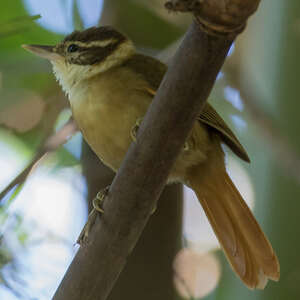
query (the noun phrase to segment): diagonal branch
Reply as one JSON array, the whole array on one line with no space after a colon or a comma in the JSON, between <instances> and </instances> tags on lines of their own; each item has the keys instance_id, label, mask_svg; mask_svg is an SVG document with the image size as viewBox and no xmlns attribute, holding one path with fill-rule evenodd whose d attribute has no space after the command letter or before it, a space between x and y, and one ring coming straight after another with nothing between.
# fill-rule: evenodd
<instances>
[{"instance_id":1,"label":"diagonal branch","mask_svg":"<svg viewBox=\"0 0 300 300\"><path fill-rule=\"evenodd\" d=\"M70 118L62 128L52 135L46 139L44 143L40 147L35 155L31 160L27 167L20 172L0 193L0 203L3 199L11 189L22 184L23 184L34 168L48 153L55 150L65 143L66 143L70 136L71 136L78 130L73 118Z\"/></svg>"},{"instance_id":2,"label":"diagonal branch","mask_svg":"<svg viewBox=\"0 0 300 300\"><path fill-rule=\"evenodd\" d=\"M128 257L135 246L147 222L166 181L173 164L196 118L210 93L218 73L225 60L228 51L233 41L232 32L229 37L222 31L220 35L216 34L211 34L195 21L190 27L181 46L178 50L138 132L137 143L131 145L122 165L119 170L112 184L107 198L104 204L104 215L97 220L89 236L90 242L84 247L80 248L63 279L54 296L53 300L83 300L105 300L110 292L125 264ZM241 3L252 3L252 8L247 16L258 6L259 0L240 0ZM242 24L246 23L246 17L244 17ZM231 0L237 4L237 0Z\"/></svg>"}]
</instances>

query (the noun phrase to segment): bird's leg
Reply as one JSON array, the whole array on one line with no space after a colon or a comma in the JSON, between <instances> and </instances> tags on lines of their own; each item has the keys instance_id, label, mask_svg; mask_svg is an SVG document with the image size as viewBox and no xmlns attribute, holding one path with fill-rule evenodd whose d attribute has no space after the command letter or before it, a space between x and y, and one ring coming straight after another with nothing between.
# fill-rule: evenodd
<instances>
[{"instance_id":1,"label":"bird's leg","mask_svg":"<svg viewBox=\"0 0 300 300\"><path fill-rule=\"evenodd\" d=\"M136 142L136 138L138 130L143 119L142 117L137 119L135 124L131 129L130 134L133 141Z\"/></svg>"},{"instance_id":2,"label":"bird's leg","mask_svg":"<svg viewBox=\"0 0 300 300\"><path fill-rule=\"evenodd\" d=\"M77 243L82 246L82 245L86 244L88 240L88 236L96 220L98 213L100 213L100 215L104 213L104 211L102 207L104 201L107 195L109 190L109 186L107 186L107 187L97 193L96 197L94 198L92 202L93 208L88 217L88 219L77 240Z\"/></svg>"}]
</instances>

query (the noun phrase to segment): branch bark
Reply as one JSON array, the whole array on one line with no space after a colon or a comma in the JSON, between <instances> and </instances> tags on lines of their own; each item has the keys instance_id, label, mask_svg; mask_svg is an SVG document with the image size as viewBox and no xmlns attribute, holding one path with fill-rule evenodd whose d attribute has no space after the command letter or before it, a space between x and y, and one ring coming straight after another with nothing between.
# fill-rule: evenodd
<instances>
[{"instance_id":1,"label":"branch bark","mask_svg":"<svg viewBox=\"0 0 300 300\"><path fill-rule=\"evenodd\" d=\"M165 188L159 199L157 209L147 224L138 242L129 258L127 263L107 300L118 300L122 299L139 300L141 299L146 300L172 300L179 299L174 284L173 263L176 255L182 246L182 185L174 184Z\"/></svg>"},{"instance_id":2,"label":"branch bark","mask_svg":"<svg viewBox=\"0 0 300 300\"><path fill-rule=\"evenodd\" d=\"M173 281L173 262L176 255L182 246L182 200L183 196L181 184L174 184L165 188L159 200L157 209L155 213L150 219L145 228L125 267L111 293L107 299L112 300L127 299L134 300L166 300L174 300L178 298ZM110 184L115 174L103 164L86 143L82 143L82 172L86 180L88 188L88 194L89 212L92 208L91 203L97 192ZM99 256L94 263L98 265L98 260L103 260Z\"/></svg>"},{"instance_id":3,"label":"branch bark","mask_svg":"<svg viewBox=\"0 0 300 300\"><path fill-rule=\"evenodd\" d=\"M54 300L81 299L90 300L94 299L105 300L110 292L138 240L165 185L170 170L196 118L203 107L233 41L233 36L211 34L196 22L193 22L186 35L182 45L178 50L158 91L144 119L138 132L137 142L131 145L122 165L119 170L112 184L104 205L104 215L97 220L90 234L90 243L86 246L80 248L69 268L53 298ZM241 1L256 5L258 0ZM102 260L96 260L100 256ZM96 265L95 261L100 261Z\"/></svg>"}]
</instances>

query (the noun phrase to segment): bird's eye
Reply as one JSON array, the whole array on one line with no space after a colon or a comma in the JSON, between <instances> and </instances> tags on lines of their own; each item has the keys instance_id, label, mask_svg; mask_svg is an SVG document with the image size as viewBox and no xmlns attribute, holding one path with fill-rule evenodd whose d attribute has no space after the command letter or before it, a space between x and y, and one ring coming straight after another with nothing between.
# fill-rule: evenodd
<instances>
[{"instance_id":1,"label":"bird's eye","mask_svg":"<svg viewBox=\"0 0 300 300\"><path fill-rule=\"evenodd\" d=\"M75 44L72 44L68 46L67 51L67 52L71 53L72 52L76 52L79 48L79 46Z\"/></svg>"}]
</instances>

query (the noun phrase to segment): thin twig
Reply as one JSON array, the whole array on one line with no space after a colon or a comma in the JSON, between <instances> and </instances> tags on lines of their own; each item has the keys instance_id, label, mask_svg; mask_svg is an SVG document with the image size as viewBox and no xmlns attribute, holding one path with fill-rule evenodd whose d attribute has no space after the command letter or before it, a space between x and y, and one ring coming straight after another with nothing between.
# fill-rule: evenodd
<instances>
[{"instance_id":1,"label":"thin twig","mask_svg":"<svg viewBox=\"0 0 300 300\"><path fill-rule=\"evenodd\" d=\"M68 121L62 128L52 135L46 139L46 140L39 149L26 168L12 180L4 190L0 194L0 203L2 200L11 189L18 185L23 184L36 165L50 152L55 150L62 145L67 142L67 141L74 133L78 131L77 127L72 117Z\"/></svg>"}]
</instances>

